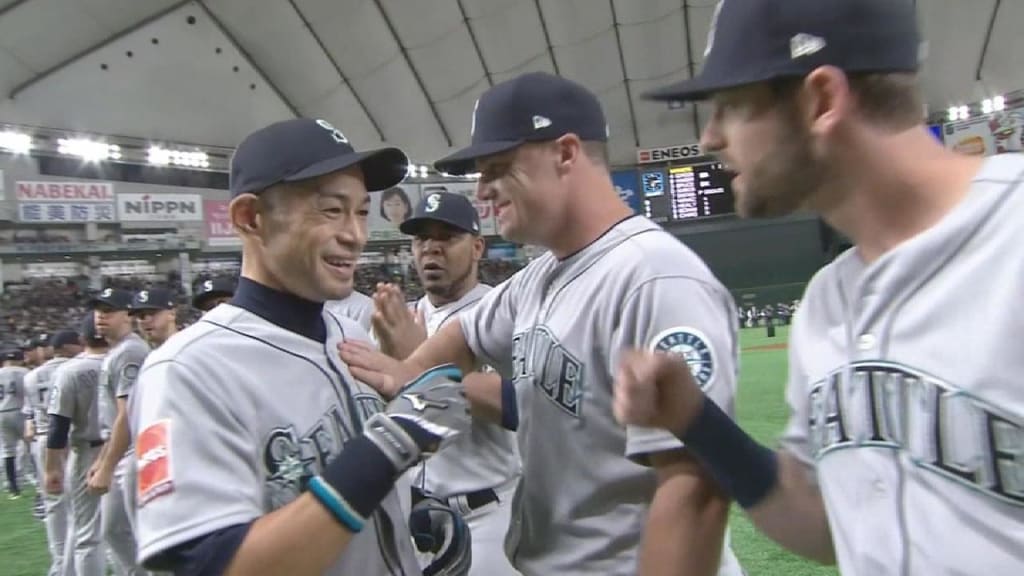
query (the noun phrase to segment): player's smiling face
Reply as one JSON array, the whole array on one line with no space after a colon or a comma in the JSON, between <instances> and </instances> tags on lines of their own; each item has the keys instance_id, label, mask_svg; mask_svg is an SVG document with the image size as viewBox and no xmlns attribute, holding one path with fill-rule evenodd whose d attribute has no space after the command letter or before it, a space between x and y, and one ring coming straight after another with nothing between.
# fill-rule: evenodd
<instances>
[{"instance_id":1,"label":"player's smiling face","mask_svg":"<svg viewBox=\"0 0 1024 576\"><path fill-rule=\"evenodd\" d=\"M562 220L558 200L561 196L562 181L557 169L559 146L557 142L527 143L511 151L483 158L477 161L477 168L481 175L477 190L477 198L492 204L500 235L505 239L519 242L546 245L545 240L558 235Z\"/></svg>"},{"instance_id":2,"label":"player's smiling face","mask_svg":"<svg viewBox=\"0 0 1024 576\"><path fill-rule=\"evenodd\" d=\"M366 242L370 198L364 184L361 169L355 167L305 182L287 186L277 192L273 207L265 210L258 241L252 244L262 271L254 279L269 286L317 302L339 299L349 292L356 263Z\"/></svg>"},{"instance_id":3,"label":"player's smiling face","mask_svg":"<svg viewBox=\"0 0 1024 576\"><path fill-rule=\"evenodd\" d=\"M701 140L702 148L720 158L728 170L736 174L732 182L738 214L744 217L774 217L789 214L805 206L822 185L825 173L823 163L813 150L811 136L803 122L795 91L780 92L767 83L718 92L712 99L712 115L704 129Z\"/></svg>"},{"instance_id":4,"label":"player's smiling face","mask_svg":"<svg viewBox=\"0 0 1024 576\"><path fill-rule=\"evenodd\" d=\"M412 250L418 275L425 291L444 302L453 301L461 297L465 292L465 288L477 274L476 264L483 253L483 241L478 237L450 225L439 222L429 222L422 225L413 239Z\"/></svg>"}]
</instances>

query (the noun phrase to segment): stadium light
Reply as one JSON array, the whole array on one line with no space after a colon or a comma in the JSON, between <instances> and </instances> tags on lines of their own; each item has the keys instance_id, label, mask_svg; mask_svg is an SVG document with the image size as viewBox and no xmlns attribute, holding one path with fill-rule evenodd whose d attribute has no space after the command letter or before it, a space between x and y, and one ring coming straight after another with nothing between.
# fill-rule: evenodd
<instances>
[{"instance_id":1,"label":"stadium light","mask_svg":"<svg viewBox=\"0 0 1024 576\"><path fill-rule=\"evenodd\" d=\"M147 159L149 163L156 165L164 165L173 164L181 166L205 168L209 167L209 156L204 152L198 151L190 152L166 149L158 146L151 146L148 151Z\"/></svg>"},{"instance_id":2,"label":"stadium light","mask_svg":"<svg viewBox=\"0 0 1024 576\"><path fill-rule=\"evenodd\" d=\"M970 111L969 106L963 105L959 107L960 118L963 120L967 120L970 116Z\"/></svg>"},{"instance_id":3,"label":"stadium light","mask_svg":"<svg viewBox=\"0 0 1024 576\"><path fill-rule=\"evenodd\" d=\"M422 178L426 178L428 175L428 166L426 165L420 165L419 168L419 176Z\"/></svg>"},{"instance_id":4,"label":"stadium light","mask_svg":"<svg viewBox=\"0 0 1024 576\"><path fill-rule=\"evenodd\" d=\"M27 154L32 148L32 139L29 135L10 131L0 132L0 147L16 154Z\"/></svg>"},{"instance_id":5,"label":"stadium light","mask_svg":"<svg viewBox=\"0 0 1024 576\"><path fill-rule=\"evenodd\" d=\"M993 99L986 99L982 101L981 109L983 114L991 114L993 111Z\"/></svg>"},{"instance_id":6,"label":"stadium light","mask_svg":"<svg viewBox=\"0 0 1024 576\"><path fill-rule=\"evenodd\" d=\"M992 99L993 106L993 110L997 112L1005 110L1005 101L1004 96L1000 95L996 96Z\"/></svg>"},{"instance_id":7,"label":"stadium light","mask_svg":"<svg viewBox=\"0 0 1024 576\"><path fill-rule=\"evenodd\" d=\"M87 161L91 161L95 162L109 159L116 160L121 158L120 147L116 145L93 141L85 139L66 139L62 138L58 140L58 152L67 155L77 156Z\"/></svg>"}]
</instances>

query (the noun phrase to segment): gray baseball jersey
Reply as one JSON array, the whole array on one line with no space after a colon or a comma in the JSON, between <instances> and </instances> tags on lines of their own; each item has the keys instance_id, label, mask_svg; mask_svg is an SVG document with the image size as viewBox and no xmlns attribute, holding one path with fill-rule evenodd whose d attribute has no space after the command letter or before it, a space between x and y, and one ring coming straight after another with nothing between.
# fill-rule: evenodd
<instances>
[{"instance_id":1,"label":"gray baseball jersey","mask_svg":"<svg viewBox=\"0 0 1024 576\"><path fill-rule=\"evenodd\" d=\"M460 318L467 342L477 357L515 382L520 410L519 445L524 470L513 503L513 520L505 547L515 566L525 574L635 575L638 550L649 504L657 488L654 470L644 465L645 455L682 446L669 432L617 425L612 413L612 382L623 348L648 348L678 353L687 359L698 383L725 411L732 412L736 381L736 322L732 297L694 253L648 219L636 215L619 223L594 242L561 262L548 252L487 294L474 309Z\"/></svg>"},{"instance_id":2,"label":"gray baseball jersey","mask_svg":"<svg viewBox=\"0 0 1024 576\"><path fill-rule=\"evenodd\" d=\"M865 267L854 249L846 252L814 276L798 309L791 333L787 397L792 413L782 446L802 460L821 487L841 572L845 575L904 574L955 575L966 574L1019 575L1024 567L1024 389L1018 379L1024 368L1020 344L1024 321L1014 310L1024 292L1024 155L1005 155L987 158L967 197L937 224Z\"/></svg>"},{"instance_id":3,"label":"gray baseball jersey","mask_svg":"<svg viewBox=\"0 0 1024 576\"><path fill-rule=\"evenodd\" d=\"M514 434L497 425L478 420L473 422L469 433L459 437L412 471L412 484L430 494L443 498L489 488L498 488L511 482L518 476L520 469ZM433 306L425 296L415 303L413 310L424 317L428 335L432 335L449 321L472 309L492 287L483 284L479 284L460 299L439 307Z\"/></svg>"},{"instance_id":4,"label":"gray baseball jersey","mask_svg":"<svg viewBox=\"0 0 1024 576\"><path fill-rule=\"evenodd\" d=\"M98 401L101 430L104 439L109 439L110 431L117 414L117 399L122 398L127 399L136 381L140 368L150 351L148 344L135 333L130 333L109 350L102 363L100 372Z\"/></svg>"},{"instance_id":5,"label":"gray baseball jersey","mask_svg":"<svg viewBox=\"0 0 1024 576\"><path fill-rule=\"evenodd\" d=\"M0 368L0 451L4 457L12 457L17 456L17 452L24 430L24 417L22 413L22 407L24 403L24 393L23 382L28 370L22 367L11 366Z\"/></svg>"},{"instance_id":6,"label":"gray baseball jersey","mask_svg":"<svg viewBox=\"0 0 1024 576\"><path fill-rule=\"evenodd\" d=\"M352 320L323 311L329 337L323 344L283 329L235 305L223 304L152 353L143 367L139 381L137 523L140 558L145 559L171 547L228 526L248 522L288 504L301 494L307 481L339 454L345 442L361 432L362 422L385 407L377 392L354 379L336 352L338 343L345 339L369 340L363 329ZM400 510L398 495L393 490L327 574L419 574L406 519Z\"/></svg>"},{"instance_id":7,"label":"gray baseball jersey","mask_svg":"<svg viewBox=\"0 0 1024 576\"><path fill-rule=\"evenodd\" d=\"M67 417L71 421L69 446L82 446L102 439L99 421L98 396L99 378L104 355L84 353L60 365L53 375L48 413Z\"/></svg>"},{"instance_id":8,"label":"gray baseball jersey","mask_svg":"<svg viewBox=\"0 0 1024 576\"><path fill-rule=\"evenodd\" d=\"M42 365L28 372L24 379L24 404L23 413L33 418L36 433L44 437L48 430L48 419L47 415L54 374L59 367L69 359L64 357L56 357L49 360Z\"/></svg>"},{"instance_id":9,"label":"gray baseball jersey","mask_svg":"<svg viewBox=\"0 0 1024 576\"><path fill-rule=\"evenodd\" d=\"M347 317L357 322L367 333L371 332L371 317L374 310L374 303L372 298L357 291L353 291L348 297L338 300L329 301L324 304L324 308L337 315Z\"/></svg>"}]
</instances>

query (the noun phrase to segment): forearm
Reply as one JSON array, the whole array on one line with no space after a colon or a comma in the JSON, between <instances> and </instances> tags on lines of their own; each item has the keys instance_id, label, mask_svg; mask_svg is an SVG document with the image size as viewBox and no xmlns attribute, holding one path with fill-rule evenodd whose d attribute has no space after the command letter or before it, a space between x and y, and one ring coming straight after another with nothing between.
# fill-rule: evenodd
<instances>
[{"instance_id":1,"label":"forearm","mask_svg":"<svg viewBox=\"0 0 1024 576\"><path fill-rule=\"evenodd\" d=\"M643 576L714 575L719 569L725 530L728 518L729 500L718 488L714 481L701 469L701 465L681 451L652 455L652 462L658 470L659 482L649 510L639 557L639 574Z\"/></svg>"},{"instance_id":2,"label":"forearm","mask_svg":"<svg viewBox=\"0 0 1024 576\"><path fill-rule=\"evenodd\" d=\"M44 461L44 473L48 475L55 475L62 474L66 455L66 449L59 449L47 448L45 452Z\"/></svg>"},{"instance_id":3,"label":"forearm","mask_svg":"<svg viewBox=\"0 0 1024 576\"><path fill-rule=\"evenodd\" d=\"M225 572L227 576L255 576L280 574L309 575L319 575L325 573L347 547L353 534L335 519L320 502L307 493L288 505L257 520L251 527Z\"/></svg>"},{"instance_id":4,"label":"forearm","mask_svg":"<svg viewBox=\"0 0 1024 576\"><path fill-rule=\"evenodd\" d=\"M503 411L501 387L502 386L501 377L495 373L473 372L466 375L463 380L466 397L470 406L471 413L474 419L481 419L496 424L501 424Z\"/></svg>"},{"instance_id":5,"label":"forearm","mask_svg":"<svg viewBox=\"0 0 1024 576\"><path fill-rule=\"evenodd\" d=\"M778 454L779 463L777 484L767 497L747 511L749 517L759 530L784 547L800 555L824 564L835 564L835 555L826 510L819 490L808 481L803 465L789 453L781 450Z\"/></svg>"},{"instance_id":6,"label":"forearm","mask_svg":"<svg viewBox=\"0 0 1024 576\"><path fill-rule=\"evenodd\" d=\"M115 469L118 463L127 451L130 444L129 433L127 423L127 415L126 411L122 405L125 401L118 399L119 409L111 430L110 438L104 447L101 464L104 470L111 472Z\"/></svg>"},{"instance_id":7,"label":"forearm","mask_svg":"<svg viewBox=\"0 0 1024 576\"><path fill-rule=\"evenodd\" d=\"M429 338L412 353L405 361L406 365L414 368L416 372L421 372L439 365L451 363L459 367L465 375L477 369L476 357L466 342L460 322L454 321L447 324L433 336Z\"/></svg>"}]
</instances>

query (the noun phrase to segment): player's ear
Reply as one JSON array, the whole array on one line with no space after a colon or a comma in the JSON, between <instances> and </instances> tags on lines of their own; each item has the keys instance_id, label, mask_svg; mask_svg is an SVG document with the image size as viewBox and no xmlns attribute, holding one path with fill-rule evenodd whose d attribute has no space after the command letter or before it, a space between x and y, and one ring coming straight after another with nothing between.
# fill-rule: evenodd
<instances>
[{"instance_id":1,"label":"player's ear","mask_svg":"<svg viewBox=\"0 0 1024 576\"><path fill-rule=\"evenodd\" d=\"M556 159L556 169L559 175L563 176L568 173L571 168L577 161L583 152L582 143L578 136L572 133L564 135L556 140L558 155Z\"/></svg>"},{"instance_id":2,"label":"player's ear","mask_svg":"<svg viewBox=\"0 0 1024 576\"><path fill-rule=\"evenodd\" d=\"M240 236L245 237L254 235L259 232L262 222L261 208L259 198L254 194L241 194L231 201L228 208L230 220L234 229Z\"/></svg>"},{"instance_id":3,"label":"player's ear","mask_svg":"<svg viewBox=\"0 0 1024 576\"><path fill-rule=\"evenodd\" d=\"M475 236L473 239L473 256L474 260L480 260L483 256L485 248L485 242L482 236Z\"/></svg>"}]
</instances>

